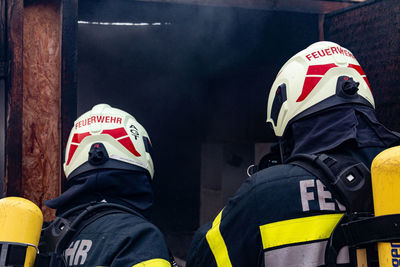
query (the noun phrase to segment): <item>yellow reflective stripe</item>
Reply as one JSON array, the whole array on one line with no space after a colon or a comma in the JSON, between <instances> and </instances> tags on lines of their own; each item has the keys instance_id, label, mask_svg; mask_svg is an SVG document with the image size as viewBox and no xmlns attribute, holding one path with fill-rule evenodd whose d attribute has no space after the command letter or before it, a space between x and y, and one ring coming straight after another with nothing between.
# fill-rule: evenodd
<instances>
[{"instance_id":1,"label":"yellow reflective stripe","mask_svg":"<svg viewBox=\"0 0 400 267\"><path fill-rule=\"evenodd\" d=\"M325 239L329 238L333 230L344 214L328 214L326 215L320 215L281 221L260 226L261 238L262 238L263 248L266 249L284 245L305 242Z\"/></svg>"},{"instance_id":2,"label":"yellow reflective stripe","mask_svg":"<svg viewBox=\"0 0 400 267\"><path fill-rule=\"evenodd\" d=\"M171 265L167 260L159 258L155 259L153 259L142 262L139 263L131 267L171 267Z\"/></svg>"},{"instance_id":3,"label":"yellow reflective stripe","mask_svg":"<svg viewBox=\"0 0 400 267\"><path fill-rule=\"evenodd\" d=\"M230 267L232 266L225 243L219 229L220 223L221 222L222 210L218 215L213 222L212 227L207 233L206 236L207 241L216 261L218 267Z\"/></svg>"}]
</instances>

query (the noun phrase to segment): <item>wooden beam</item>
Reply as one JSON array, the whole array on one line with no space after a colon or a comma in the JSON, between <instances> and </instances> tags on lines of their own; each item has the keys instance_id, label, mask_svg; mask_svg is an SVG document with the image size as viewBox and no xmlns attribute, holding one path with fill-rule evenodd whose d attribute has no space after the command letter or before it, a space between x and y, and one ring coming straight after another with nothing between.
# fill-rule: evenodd
<instances>
[{"instance_id":1,"label":"wooden beam","mask_svg":"<svg viewBox=\"0 0 400 267\"><path fill-rule=\"evenodd\" d=\"M41 0L25 4L24 12L23 81L23 115L22 178L22 195L36 204L42 209L45 220L51 220L55 212L42 204L45 200L57 197L60 192L60 167L61 135L60 131L61 57L61 0Z\"/></svg>"},{"instance_id":2,"label":"wooden beam","mask_svg":"<svg viewBox=\"0 0 400 267\"><path fill-rule=\"evenodd\" d=\"M318 17L318 27L319 37L319 41L324 41L325 39L324 27L325 19L325 14L320 14Z\"/></svg>"},{"instance_id":3,"label":"wooden beam","mask_svg":"<svg viewBox=\"0 0 400 267\"><path fill-rule=\"evenodd\" d=\"M184 4L210 6L235 7L253 9L267 10L274 11L289 11L305 13L320 14L324 14L352 6L355 3L349 2L343 2L311 0L137 0L143 2L152 2L165 3Z\"/></svg>"},{"instance_id":4,"label":"wooden beam","mask_svg":"<svg viewBox=\"0 0 400 267\"><path fill-rule=\"evenodd\" d=\"M61 129L62 159L64 158L66 145L68 140L69 134L72 128L77 115L77 42L78 0L62 0L63 9L62 26L62 67L61 78L62 82L61 87ZM62 173L62 191L65 191L65 178L63 170Z\"/></svg>"},{"instance_id":5,"label":"wooden beam","mask_svg":"<svg viewBox=\"0 0 400 267\"><path fill-rule=\"evenodd\" d=\"M5 156L6 160L5 181L5 195L10 196L20 196L22 192L22 120L23 72L23 0L6 0L7 6L7 26L8 56L10 61L9 68L9 77L7 82L8 92L7 102L6 137L6 147Z\"/></svg>"}]
</instances>

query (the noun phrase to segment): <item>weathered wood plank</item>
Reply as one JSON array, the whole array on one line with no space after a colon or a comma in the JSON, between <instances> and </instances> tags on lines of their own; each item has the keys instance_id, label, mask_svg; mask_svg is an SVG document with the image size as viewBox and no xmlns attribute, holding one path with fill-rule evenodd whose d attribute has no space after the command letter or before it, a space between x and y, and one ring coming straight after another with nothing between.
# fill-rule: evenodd
<instances>
[{"instance_id":1,"label":"weathered wood plank","mask_svg":"<svg viewBox=\"0 0 400 267\"><path fill-rule=\"evenodd\" d=\"M306 13L324 14L351 6L355 4L351 1L345 2L323 1L313 0L315 1L305 0L139 0L137 1L148 2L169 3L198 5L211 6L236 7L252 9L271 10L288 11L292 11Z\"/></svg>"},{"instance_id":2,"label":"weathered wood plank","mask_svg":"<svg viewBox=\"0 0 400 267\"><path fill-rule=\"evenodd\" d=\"M37 204L43 211L45 219L50 219L55 212L43 205L43 201L49 199L57 197L60 192L60 183L61 143L60 125L61 63L61 1L55 0L42 0L26 5L24 9L24 38L23 61L23 128L22 195Z\"/></svg>"}]
</instances>

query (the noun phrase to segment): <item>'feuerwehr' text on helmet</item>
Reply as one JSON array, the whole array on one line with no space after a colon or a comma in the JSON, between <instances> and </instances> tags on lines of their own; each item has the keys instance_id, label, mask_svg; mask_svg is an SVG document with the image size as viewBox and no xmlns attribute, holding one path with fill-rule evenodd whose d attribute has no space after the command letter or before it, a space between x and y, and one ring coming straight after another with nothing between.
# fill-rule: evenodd
<instances>
[{"instance_id":1,"label":"'feuerwehr' text on helmet","mask_svg":"<svg viewBox=\"0 0 400 267\"><path fill-rule=\"evenodd\" d=\"M146 171L152 179L154 173L154 169L152 159L150 155L151 142L147 133L143 126L137 122L135 118L129 114L119 109L113 108L106 104L100 104L95 106L89 111L82 115L75 121L69 137L66 149L64 167L65 176L69 179L84 172L96 169L120 169Z\"/></svg>"},{"instance_id":2,"label":"'feuerwehr' text on helmet","mask_svg":"<svg viewBox=\"0 0 400 267\"><path fill-rule=\"evenodd\" d=\"M352 53L348 50L332 42L322 41L313 44L304 50L293 56L280 70L275 80L269 93L267 107L267 122L272 124L276 136L282 136L290 123L296 120L330 107L350 103L356 103L369 106L374 107L374 101L368 80L362 68Z\"/></svg>"}]
</instances>

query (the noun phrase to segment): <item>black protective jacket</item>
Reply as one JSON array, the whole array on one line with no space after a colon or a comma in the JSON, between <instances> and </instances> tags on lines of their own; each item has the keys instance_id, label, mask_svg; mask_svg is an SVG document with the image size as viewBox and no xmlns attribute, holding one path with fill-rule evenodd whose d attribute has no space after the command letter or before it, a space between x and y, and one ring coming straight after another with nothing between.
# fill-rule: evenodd
<instances>
[{"instance_id":1,"label":"black protective jacket","mask_svg":"<svg viewBox=\"0 0 400 267\"><path fill-rule=\"evenodd\" d=\"M70 240L69 245L64 250L64 257L66 266L135 266L141 263L153 263L154 266L170 266L169 261L169 252L166 243L162 234L158 228L141 216L136 216L130 213L124 212L117 212L102 217L89 224Z\"/></svg>"},{"instance_id":2,"label":"black protective jacket","mask_svg":"<svg viewBox=\"0 0 400 267\"><path fill-rule=\"evenodd\" d=\"M170 267L170 254L163 235L157 227L150 222L144 215L148 216L152 201L151 188L146 175L126 171L108 170L94 172L77 178L66 192L56 199L46 202L46 205L57 209L57 216L64 217L64 213L70 214L65 218L71 221L82 212L84 208L70 213L69 210L86 203L103 202L117 203L135 212L117 211L103 216L87 224L74 235L62 249L63 253L62 257L66 266L113 266L117 267L130 266Z\"/></svg>"},{"instance_id":3,"label":"black protective jacket","mask_svg":"<svg viewBox=\"0 0 400 267\"><path fill-rule=\"evenodd\" d=\"M347 209L336 200L319 179L301 167L289 164L281 164L261 170L249 177L212 223L203 226L196 233L188 253L187 262L188 267L199 266L228 266L242 267L253 266L286 267L294 266L315 267L325 265L325 249L331 233ZM361 111L351 108L341 108L332 111L325 116L310 118L298 124L291 125L291 139L285 144L288 157L298 153L319 153L333 151L363 163L370 168L373 158L382 150L399 142L398 135L389 131L377 122L373 111L360 107ZM337 263L347 267L349 263L349 249L344 247L338 254ZM332 129L323 123L335 125Z\"/></svg>"},{"instance_id":4,"label":"black protective jacket","mask_svg":"<svg viewBox=\"0 0 400 267\"><path fill-rule=\"evenodd\" d=\"M195 234L187 261L187 267L198 266L260 266L277 267L300 266L315 267L324 265L324 255L327 241L336 225L342 217L346 208L333 199L332 195L316 177L300 167L287 164L282 164L259 171L247 180L212 223L203 227ZM338 257L339 263L349 263L349 251L343 251ZM371 161L379 150L371 148L364 152L363 157L368 156Z\"/></svg>"}]
</instances>

